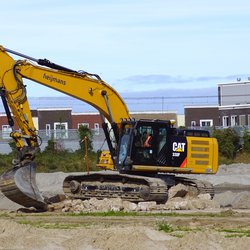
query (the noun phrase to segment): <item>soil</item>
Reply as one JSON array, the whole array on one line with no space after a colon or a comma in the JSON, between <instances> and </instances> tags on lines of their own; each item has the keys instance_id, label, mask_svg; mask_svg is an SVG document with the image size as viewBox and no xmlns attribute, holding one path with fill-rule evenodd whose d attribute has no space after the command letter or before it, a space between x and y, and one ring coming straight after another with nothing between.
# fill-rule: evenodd
<instances>
[{"instance_id":1,"label":"soil","mask_svg":"<svg viewBox=\"0 0 250 250\"><path fill-rule=\"evenodd\" d=\"M61 209L55 209L54 212L35 213L30 210L22 210L21 206L10 201L0 194L0 249L85 249L89 250L98 249L176 249L214 249L229 249L246 250L250 247L250 165L242 164L234 164L229 166L220 166L218 173L213 176L193 176L197 178L204 179L213 183L217 191L212 204L206 197L195 197L195 200L185 197L179 197L173 198L171 206L167 208L153 206L149 204L133 207L137 213L136 217L131 213L127 216L93 216L83 215L78 211L74 214L66 212ZM62 193L61 184L66 175L65 173L55 173L53 174L37 174L37 183L41 191L48 196ZM109 202L97 204L101 211ZM93 201L87 204L89 209L95 202ZM120 211L121 209L115 210L119 207L116 202L114 211ZM165 226L166 232L160 229L160 225ZM184 203L189 205L185 207Z\"/></svg>"}]
</instances>

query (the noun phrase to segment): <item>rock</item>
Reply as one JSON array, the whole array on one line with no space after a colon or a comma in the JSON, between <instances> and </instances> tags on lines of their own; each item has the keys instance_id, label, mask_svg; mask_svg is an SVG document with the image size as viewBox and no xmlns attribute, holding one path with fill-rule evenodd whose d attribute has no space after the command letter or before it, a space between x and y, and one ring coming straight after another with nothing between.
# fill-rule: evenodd
<instances>
[{"instance_id":1,"label":"rock","mask_svg":"<svg viewBox=\"0 0 250 250\"><path fill-rule=\"evenodd\" d=\"M232 207L232 205L233 201L238 194L234 193L230 191L226 191L226 192L218 194L216 194L213 200L218 203L221 207Z\"/></svg>"},{"instance_id":2,"label":"rock","mask_svg":"<svg viewBox=\"0 0 250 250\"><path fill-rule=\"evenodd\" d=\"M58 194L53 196L46 199L49 201L47 202L52 203L58 203L66 199L66 196L63 194Z\"/></svg>"},{"instance_id":3,"label":"rock","mask_svg":"<svg viewBox=\"0 0 250 250\"><path fill-rule=\"evenodd\" d=\"M185 199L179 197L175 197L168 201L167 202L165 205L165 209L168 210L186 210L190 209L188 207L188 201L189 200Z\"/></svg>"},{"instance_id":4,"label":"rock","mask_svg":"<svg viewBox=\"0 0 250 250\"><path fill-rule=\"evenodd\" d=\"M206 193L204 194L199 194L197 197L198 199L203 200L211 200L212 198L210 194Z\"/></svg>"},{"instance_id":5,"label":"rock","mask_svg":"<svg viewBox=\"0 0 250 250\"><path fill-rule=\"evenodd\" d=\"M165 209L170 210L201 210L205 209L218 208L220 207L219 204L212 200L211 199L210 195L200 195L200 197L190 198L191 197L185 198L181 198L179 197L173 198L166 203L165 205Z\"/></svg>"},{"instance_id":6,"label":"rock","mask_svg":"<svg viewBox=\"0 0 250 250\"><path fill-rule=\"evenodd\" d=\"M188 188L184 185L182 184L178 184L178 185L171 187L168 192L169 198L170 199L177 197L184 197L186 196L188 192Z\"/></svg>"},{"instance_id":7,"label":"rock","mask_svg":"<svg viewBox=\"0 0 250 250\"><path fill-rule=\"evenodd\" d=\"M234 199L232 203L232 208L237 209L250 209L250 192L246 191L244 192L242 192L237 195Z\"/></svg>"},{"instance_id":8,"label":"rock","mask_svg":"<svg viewBox=\"0 0 250 250\"><path fill-rule=\"evenodd\" d=\"M204 199L194 198L196 199L193 199L189 200L189 209L196 209L200 210L209 209L219 208L220 206L219 204L212 200Z\"/></svg>"},{"instance_id":9,"label":"rock","mask_svg":"<svg viewBox=\"0 0 250 250\"><path fill-rule=\"evenodd\" d=\"M62 207L62 212L69 212L70 210L70 208L68 207L64 207L63 209Z\"/></svg>"},{"instance_id":10,"label":"rock","mask_svg":"<svg viewBox=\"0 0 250 250\"><path fill-rule=\"evenodd\" d=\"M127 201L123 201L123 209L125 212L136 211L137 209L137 204L136 204L132 202Z\"/></svg>"},{"instance_id":11,"label":"rock","mask_svg":"<svg viewBox=\"0 0 250 250\"><path fill-rule=\"evenodd\" d=\"M156 202L154 201L150 201L148 202L139 202L137 207L137 211L151 211L155 209L156 207Z\"/></svg>"}]
</instances>

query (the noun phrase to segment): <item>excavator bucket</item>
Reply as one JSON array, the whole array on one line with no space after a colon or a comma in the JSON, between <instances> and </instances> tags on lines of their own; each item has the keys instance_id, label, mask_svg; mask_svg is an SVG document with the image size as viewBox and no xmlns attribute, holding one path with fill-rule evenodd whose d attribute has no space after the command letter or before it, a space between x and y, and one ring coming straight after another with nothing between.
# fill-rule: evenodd
<instances>
[{"instance_id":1,"label":"excavator bucket","mask_svg":"<svg viewBox=\"0 0 250 250\"><path fill-rule=\"evenodd\" d=\"M47 210L47 204L41 194L36 184L36 164L33 162L31 162L19 168L13 168L7 171L0 176L0 189L3 194L9 199L25 207L33 207L39 210Z\"/></svg>"}]
</instances>

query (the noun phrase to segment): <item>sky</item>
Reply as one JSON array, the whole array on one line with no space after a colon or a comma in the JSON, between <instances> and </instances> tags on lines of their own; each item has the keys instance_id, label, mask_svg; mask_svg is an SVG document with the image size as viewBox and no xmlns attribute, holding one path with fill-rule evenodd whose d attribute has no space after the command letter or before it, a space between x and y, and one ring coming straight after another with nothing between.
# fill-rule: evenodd
<instances>
[{"instance_id":1,"label":"sky","mask_svg":"<svg viewBox=\"0 0 250 250\"><path fill-rule=\"evenodd\" d=\"M126 99L140 97L167 97L217 95L217 83L235 81L238 77L245 81L250 75L249 59L250 51L250 0L174 0L143 0L73 0L69 1L63 0L35 0L13 0L11 1L1 1L0 44L5 47L36 58L46 58L55 63L77 70L82 70L100 75L102 79L113 87ZM65 96L60 93L31 82L27 82L27 89L29 97L54 96Z\"/></svg>"}]
</instances>

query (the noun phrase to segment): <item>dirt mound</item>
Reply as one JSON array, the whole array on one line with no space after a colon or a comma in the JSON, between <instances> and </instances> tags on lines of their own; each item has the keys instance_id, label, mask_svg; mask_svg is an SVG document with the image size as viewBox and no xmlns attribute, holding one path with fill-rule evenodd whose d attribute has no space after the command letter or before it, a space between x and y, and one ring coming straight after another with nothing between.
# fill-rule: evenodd
<instances>
[{"instance_id":1,"label":"dirt mound","mask_svg":"<svg viewBox=\"0 0 250 250\"><path fill-rule=\"evenodd\" d=\"M225 208L228 207L236 209L250 209L250 192L246 191L238 193L235 193L231 191L228 191L223 193L215 195L214 201L218 203L220 206L221 207Z\"/></svg>"},{"instance_id":2,"label":"dirt mound","mask_svg":"<svg viewBox=\"0 0 250 250\"><path fill-rule=\"evenodd\" d=\"M24 222L31 221L33 226L24 224L19 218L0 218L0 249L23 249L27 250L60 249L72 249L76 250L81 249L92 250L96 249L111 250L119 249L124 250L131 249L129 250L146 249L144 250L156 249L177 250L175 249L185 250L189 249L198 250L202 249L206 250L235 249L240 249L245 250L249 249L250 238L246 237L235 237L229 238L225 237L225 233L220 232L220 227L216 226L216 220L219 218L194 218L188 217L168 218L168 225L174 229L173 233L159 231L155 218L143 217L135 217L130 216L119 218L112 218L98 217L98 218L78 216L63 216L58 222L58 215L45 216L37 218L35 215L23 218ZM220 222L224 222L231 225L234 222L235 218L226 217L228 218L220 218ZM239 220L234 226L240 227L245 226L245 221ZM77 221L78 228L70 227L74 225L74 221ZM64 229L60 229L59 225L66 226ZM15 219L19 220L19 223L14 222ZM180 231L183 226L184 231ZM46 219L46 223L42 222Z\"/></svg>"}]
</instances>

